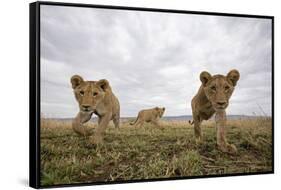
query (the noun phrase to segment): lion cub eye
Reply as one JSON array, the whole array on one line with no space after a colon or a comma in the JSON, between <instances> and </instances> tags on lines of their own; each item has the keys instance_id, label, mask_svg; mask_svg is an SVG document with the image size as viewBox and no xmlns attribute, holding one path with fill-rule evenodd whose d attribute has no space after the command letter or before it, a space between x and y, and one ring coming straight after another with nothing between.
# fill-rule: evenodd
<instances>
[{"instance_id":1,"label":"lion cub eye","mask_svg":"<svg viewBox=\"0 0 281 190\"><path fill-rule=\"evenodd\" d=\"M230 87L229 86L225 86L225 89L226 91L230 89Z\"/></svg>"},{"instance_id":2,"label":"lion cub eye","mask_svg":"<svg viewBox=\"0 0 281 190\"><path fill-rule=\"evenodd\" d=\"M212 89L210 90L216 91L216 87L214 86L209 87Z\"/></svg>"},{"instance_id":3,"label":"lion cub eye","mask_svg":"<svg viewBox=\"0 0 281 190\"><path fill-rule=\"evenodd\" d=\"M80 91L80 95L83 96L84 95L84 91Z\"/></svg>"},{"instance_id":4,"label":"lion cub eye","mask_svg":"<svg viewBox=\"0 0 281 190\"><path fill-rule=\"evenodd\" d=\"M95 92L94 91L93 96L97 96L98 94L99 93Z\"/></svg>"}]
</instances>

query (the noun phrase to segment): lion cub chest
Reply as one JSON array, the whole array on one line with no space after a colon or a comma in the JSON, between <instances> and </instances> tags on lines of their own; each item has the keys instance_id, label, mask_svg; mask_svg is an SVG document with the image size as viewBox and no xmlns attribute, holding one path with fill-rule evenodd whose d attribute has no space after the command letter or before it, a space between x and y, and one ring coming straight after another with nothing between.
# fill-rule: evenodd
<instances>
[{"instance_id":1,"label":"lion cub chest","mask_svg":"<svg viewBox=\"0 0 281 190\"><path fill-rule=\"evenodd\" d=\"M199 111L199 116L200 114L201 119L206 120L210 119L213 115L214 115L215 111L212 106L211 103L208 103L204 105L204 107L203 105Z\"/></svg>"}]
</instances>

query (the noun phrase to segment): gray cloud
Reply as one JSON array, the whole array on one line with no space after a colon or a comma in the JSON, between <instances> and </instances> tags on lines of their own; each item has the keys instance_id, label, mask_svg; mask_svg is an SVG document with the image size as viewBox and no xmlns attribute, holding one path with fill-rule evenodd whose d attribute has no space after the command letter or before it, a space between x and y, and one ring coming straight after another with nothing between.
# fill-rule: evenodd
<instances>
[{"instance_id":1,"label":"gray cloud","mask_svg":"<svg viewBox=\"0 0 281 190\"><path fill-rule=\"evenodd\" d=\"M190 102L200 85L199 75L201 71L206 70L213 74L225 74L234 67L240 71L241 78L231 100L231 104L228 109L229 114L261 114L260 106L269 116L271 113L271 21L267 19L246 18L214 16L179 14L133 11L70 7L48 6L43 5L41 9L41 89L42 113L49 117L74 117L78 110L77 104L74 98L70 84L70 77L75 74L79 74L87 80L96 80L104 78L109 80L114 92L118 97L121 103L121 116L135 116L140 109L157 106L165 106L167 110L166 115L180 115L191 114Z\"/></svg>"}]
</instances>

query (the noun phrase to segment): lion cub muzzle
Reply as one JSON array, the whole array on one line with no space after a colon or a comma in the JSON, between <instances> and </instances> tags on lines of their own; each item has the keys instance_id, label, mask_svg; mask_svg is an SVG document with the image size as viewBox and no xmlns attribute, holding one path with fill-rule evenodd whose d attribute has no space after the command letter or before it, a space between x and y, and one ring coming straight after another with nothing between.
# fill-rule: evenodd
<instances>
[{"instance_id":1,"label":"lion cub muzzle","mask_svg":"<svg viewBox=\"0 0 281 190\"><path fill-rule=\"evenodd\" d=\"M226 101L217 101L214 106L213 106L215 110L220 111L221 110L225 110L228 106L228 102Z\"/></svg>"},{"instance_id":2,"label":"lion cub muzzle","mask_svg":"<svg viewBox=\"0 0 281 190\"><path fill-rule=\"evenodd\" d=\"M87 112L91 112L92 110L90 105L81 105L81 111Z\"/></svg>"}]
</instances>

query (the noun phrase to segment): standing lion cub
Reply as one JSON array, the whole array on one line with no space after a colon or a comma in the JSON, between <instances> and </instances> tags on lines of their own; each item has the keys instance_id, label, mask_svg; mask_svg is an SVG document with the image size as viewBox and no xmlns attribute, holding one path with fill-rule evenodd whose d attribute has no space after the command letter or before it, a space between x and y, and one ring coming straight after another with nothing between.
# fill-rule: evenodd
<instances>
[{"instance_id":1,"label":"standing lion cub","mask_svg":"<svg viewBox=\"0 0 281 190\"><path fill-rule=\"evenodd\" d=\"M135 121L130 123L130 125L141 126L145 123L143 122L150 122L158 127L162 128L164 128L159 125L159 120L163 115L165 111L165 107L161 108L157 107L151 109L147 109L139 111L137 118Z\"/></svg>"},{"instance_id":2,"label":"standing lion cub","mask_svg":"<svg viewBox=\"0 0 281 190\"><path fill-rule=\"evenodd\" d=\"M110 86L108 81L104 79L97 81L84 81L82 77L78 75L74 75L71 79L71 82L75 97L79 105L79 110L80 110L75 118L72 123L73 130L78 134L86 136L92 134L82 125L86 122L90 120L93 113L98 116L98 126L93 137L89 140L94 144L102 143L104 134L109 122L112 120L116 128L120 127L119 126L120 114L120 107L119 102L117 98L113 93Z\"/></svg>"},{"instance_id":3,"label":"standing lion cub","mask_svg":"<svg viewBox=\"0 0 281 190\"><path fill-rule=\"evenodd\" d=\"M202 83L197 94L193 98L191 103L192 109L193 121L195 133L196 141L199 142L202 138L202 134L201 130L200 125L203 120L207 120L211 118L215 114L216 127L217 131L217 144L220 150L224 152L235 153L237 150L234 144L228 144L225 133L226 119L226 112L225 110L228 106L229 100L240 77L239 71L235 70L231 70L226 76L220 75L212 75L205 71L200 74L200 79Z\"/></svg>"}]
</instances>

